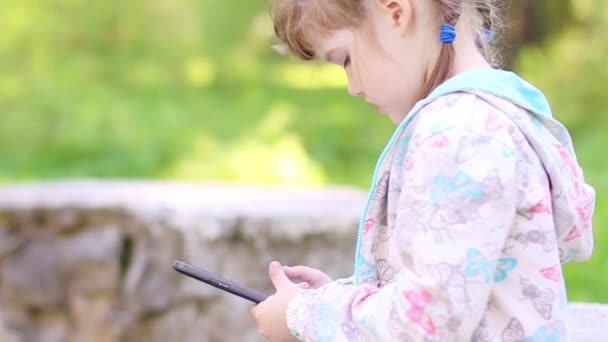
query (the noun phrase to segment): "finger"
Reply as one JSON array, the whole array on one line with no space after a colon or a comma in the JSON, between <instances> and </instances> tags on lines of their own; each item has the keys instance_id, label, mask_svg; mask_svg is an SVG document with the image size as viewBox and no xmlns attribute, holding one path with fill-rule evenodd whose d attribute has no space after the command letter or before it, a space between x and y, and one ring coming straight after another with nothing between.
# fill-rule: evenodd
<instances>
[{"instance_id":1,"label":"finger","mask_svg":"<svg viewBox=\"0 0 608 342\"><path fill-rule=\"evenodd\" d=\"M305 266L283 266L283 268L287 276L291 278L297 278L299 279L303 277L308 273L309 273L310 268Z\"/></svg>"},{"instance_id":2,"label":"finger","mask_svg":"<svg viewBox=\"0 0 608 342\"><path fill-rule=\"evenodd\" d=\"M277 290L282 287L290 285L292 283L286 275L280 263L276 261L272 261L269 266L269 276L273 284Z\"/></svg>"},{"instance_id":3,"label":"finger","mask_svg":"<svg viewBox=\"0 0 608 342\"><path fill-rule=\"evenodd\" d=\"M319 271L310 267L304 266L295 266L291 267L283 267L285 273L288 277L297 279L306 282L310 283L314 283L319 276Z\"/></svg>"},{"instance_id":4,"label":"finger","mask_svg":"<svg viewBox=\"0 0 608 342\"><path fill-rule=\"evenodd\" d=\"M302 282L298 284L297 284L299 288L305 289L309 289L310 288L310 284L307 282Z\"/></svg>"}]
</instances>

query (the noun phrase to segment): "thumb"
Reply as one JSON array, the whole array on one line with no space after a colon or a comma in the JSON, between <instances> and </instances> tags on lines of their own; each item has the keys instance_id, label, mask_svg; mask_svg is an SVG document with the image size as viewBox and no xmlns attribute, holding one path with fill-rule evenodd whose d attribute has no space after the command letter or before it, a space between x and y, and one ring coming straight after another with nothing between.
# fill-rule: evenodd
<instances>
[{"instance_id":1,"label":"thumb","mask_svg":"<svg viewBox=\"0 0 608 342\"><path fill-rule=\"evenodd\" d=\"M283 287L292 283L285 273L280 263L276 261L272 261L269 266L269 276L273 284L277 290L281 287Z\"/></svg>"}]
</instances>

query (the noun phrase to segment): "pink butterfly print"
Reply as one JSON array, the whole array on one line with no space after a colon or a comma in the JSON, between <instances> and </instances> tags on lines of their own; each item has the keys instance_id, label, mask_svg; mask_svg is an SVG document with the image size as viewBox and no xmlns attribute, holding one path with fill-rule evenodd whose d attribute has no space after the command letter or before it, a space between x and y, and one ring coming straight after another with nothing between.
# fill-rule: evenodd
<instances>
[{"instance_id":1,"label":"pink butterfly print","mask_svg":"<svg viewBox=\"0 0 608 342\"><path fill-rule=\"evenodd\" d=\"M593 199L589 191L587 191L583 188L579 182L575 182L574 191L570 193L570 198L574 201L578 218L584 223L583 229L587 229L591 221L591 217L593 210Z\"/></svg>"},{"instance_id":2,"label":"pink butterfly print","mask_svg":"<svg viewBox=\"0 0 608 342\"><path fill-rule=\"evenodd\" d=\"M578 178L580 177L580 173L579 168L571 153L562 145L558 143L557 148L561 157L574 175Z\"/></svg>"},{"instance_id":3,"label":"pink butterfly print","mask_svg":"<svg viewBox=\"0 0 608 342\"><path fill-rule=\"evenodd\" d=\"M450 143L447 137L443 133L439 133L428 138L428 141L432 147L437 148L448 146Z\"/></svg>"},{"instance_id":4,"label":"pink butterfly print","mask_svg":"<svg viewBox=\"0 0 608 342\"><path fill-rule=\"evenodd\" d=\"M574 225L570 230L567 235L565 239L566 242L582 237L580 228L576 225Z\"/></svg>"},{"instance_id":5,"label":"pink butterfly print","mask_svg":"<svg viewBox=\"0 0 608 342\"><path fill-rule=\"evenodd\" d=\"M365 234L375 225L376 221L374 218L369 218L365 220L364 227L364 234Z\"/></svg>"},{"instance_id":6,"label":"pink butterfly print","mask_svg":"<svg viewBox=\"0 0 608 342\"><path fill-rule=\"evenodd\" d=\"M419 292L411 291L405 291L404 294L408 301L410 302L411 306L406 313L409 319L414 322L418 324L426 333L431 335L435 334L436 330L433 322L429 316L425 312L426 308L430 302L430 294L426 291Z\"/></svg>"},{"instance_id":7,"label":"pink butterfly print","mask_svg":"<svg viewBox=\"0 0 608 342\"><path fill-rule=\"evenodd\" d=\"M487 118L485 122L485 129L488 131L493 132L498 130L504 127L504 125L498 120L498 116L497 114L493 112L489 112Z\"/></svg>"},{"instance_id":8,"label":"pink butterfly print","mask_svg":"<svg viewBox=\"0 0 608 342\"><path fill-rule=\"evenodd\" d=\"M562 279L561 271L560 270L559 265L555 265L555 266L544 268L540 270L540 272L545 278L553 281L558 282Z\"/></svg>"},{"instance_id":9,"label":"pink butterfly print","mask_svg":"<svg viewBox=\"0 0 608 342\"><path fill-rule=\"evenodd\" d=\"M548 191L546 195L546 196L533 206L529 209L529 212L534 213L539 213L537 214L543 213L552 214L552 206L551 195Z\"/></svg>"},{"instance_id":10,"label":"pink butterfly print","mask_svg":"<svg viewBox=\"0 0 608 342\"><path fill-rule=\"evenodd\" d=\"M365 300L378 291L368 286L363 286L361 290L359 292L361 293L357 296L359 297L354 304L354 309L360 309L361 305L365 302Z\"/></svg>"},{"instance_id":11,"label":"pink butterfly print","mask_svg":"<svg viewBox=\"0 0 608 342\"><path fill-rule=\"evenodd\" d=\"M425 138L419 143L418 147L419 146L426 145L430 146L434 148L438 148L447 146L451 143L447 137L444 133L435 133Z\"/></svg>"},{"instance_id":12,"label":"pink butterfly print","mask_svg":"<svg viewBox=\"0 0 608 342\"><path fill-rule=\"evenodd\" d=\"M415 158L412 156L406 160L406 171L410 171L414 168L415 164Z\"/></svg>"},{"instance_id":13,"label":"pink butterfly print","mask_svg":"<svg viewBox=\"0 0 608 342\"><path fill-rule=\"evenodd\" d=\"M415 146L418 148L424 144L430 145L433 148L441 148L449 145L450 143L446 135L442 133L438 133L426 138L421 142ZM405 170L410 171L414 169L417 159L422 157L418 149L416 152L409 156L405 162Z\"/></svg>"}]
</instances>

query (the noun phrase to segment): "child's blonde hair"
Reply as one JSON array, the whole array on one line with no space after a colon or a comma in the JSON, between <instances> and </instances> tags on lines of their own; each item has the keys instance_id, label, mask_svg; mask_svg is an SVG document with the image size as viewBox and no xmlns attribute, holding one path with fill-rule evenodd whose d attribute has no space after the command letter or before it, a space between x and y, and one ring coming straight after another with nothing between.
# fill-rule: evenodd
<instances>
[{"instance_id":1,"label":"child's blonde hair","mask_svg":"<svg viewBox=\"0 0 608 342\"><path fill-rule=\"evenodd\" d=\"M366 17L365 0L271 0L271 13L274 23L275 33L283 44L284 49L305 60L311 60L315 58L312 42L314 36L327 36L331 31L347 28L356 28ZM456 25L460 18L465 17L472 27L478 47L488 61L495 66L498 62L498 55L494 44L489 43L488 33L496 37L500 28L499 0L428 0L436 3L440 19L436 24L438 29L441 23ZM452 68L454 57L454 49L453 44L443 44L437 63L432 73L428 75L421 96L425 97L437 86L447 79Z\"/></svg>"}]
</instances>

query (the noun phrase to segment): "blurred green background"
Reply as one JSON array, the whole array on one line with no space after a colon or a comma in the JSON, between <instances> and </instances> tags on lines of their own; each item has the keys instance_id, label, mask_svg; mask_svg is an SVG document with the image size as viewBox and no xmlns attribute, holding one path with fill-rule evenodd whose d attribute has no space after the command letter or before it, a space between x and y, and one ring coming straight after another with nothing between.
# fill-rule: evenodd
<instances>
[{"instance_id":1,"label":"blurred green background","mask_svg":"<svg viewBox=\"0 0 608 342\"><path fill-rule=\"evenodd\" d=\"M367 188L376 159L395 126L359 100L348 97L341 69L316 63L302 63L272 52L272 29L265 1L221 0L139 0L121 1L49 0L5 0L0 2L0 156L0 183L59 178L141 178L252 182L315 185L340 183ZM602 175L608 168L608 155L606 151L608 120L602 116L608 105L606 90L608 79L608 6L606 0L515 0L508 5L506 64L546 92L559 119L572 131L579 160L598 195L595 219L596 250L590 262L566 265L570 300L608 302L608 231L608 178Z\"/></svg>"}]
</instances>

